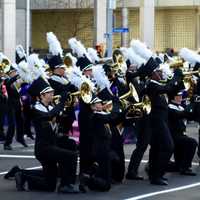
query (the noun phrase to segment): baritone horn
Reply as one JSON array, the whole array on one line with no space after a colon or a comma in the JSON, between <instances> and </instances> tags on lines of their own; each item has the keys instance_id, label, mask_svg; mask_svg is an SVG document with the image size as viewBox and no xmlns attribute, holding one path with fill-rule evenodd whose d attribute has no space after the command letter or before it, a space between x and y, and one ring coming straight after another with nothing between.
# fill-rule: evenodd
<instances>
[{"instance_id":1,"label":"baritone horn","mask_svg":"<svg viewBox=\"0 0 200 200\"><path fill-rule=\"evenodd\" d=\"M141 102L132 104L130 104L127 110L128 110L126 114L126 119L135 118L140 118L144 116L145 115L149 115L151 111L151 102L148 96L146 95L144 95Z\"/></svg>"},{"instance_id":2,"label":"baritone horn","mask_svg":"<svg viewBox=\"0 0 200 200\"><path fill-rule=\"evenodd\" d=\"M192 79L192 75L196 75L194 74L200 75L200 68L199 70L193 71L183 72L184 78L183 80L185 88L188 92L189 93L189 97L192 97L194 88L195 86L195 82L193 78Z\"/></svg>"},{"instance_id":3,"label":"baritone horn","mask_svg":"<svg viewBox=\"0 0 200 200\"><path fill-rule=\"evenodd\" d=\"M129 83L129 91L123 95L119 97L120 102L121 101L127 99L129 97L133 97L136 102L139 102L139 98L136 90L132 83ZM112 100L108 101L105 105L105 106L108 105L112 104Z\"/></svg>"},{"instance_id":4,"label":"baritone horn","mask_svg":"<svg viewBox=\"0 0 200 200\"><path fill-rule=\"evenodd\" d=\"M88 83L87 82L83 82L81 85L80 91L75 91L77 92L70 93L69 98L65 103L65 107L71 107L73 104L75 100L74 101L75 97L78 97L79 95L86 104L87 104L91 101L92 97L92 94L91 89ZM57 104L60 102L61 95L56 95L53 97L53 101L56 105Z\"/></svg>"}]
</instances>

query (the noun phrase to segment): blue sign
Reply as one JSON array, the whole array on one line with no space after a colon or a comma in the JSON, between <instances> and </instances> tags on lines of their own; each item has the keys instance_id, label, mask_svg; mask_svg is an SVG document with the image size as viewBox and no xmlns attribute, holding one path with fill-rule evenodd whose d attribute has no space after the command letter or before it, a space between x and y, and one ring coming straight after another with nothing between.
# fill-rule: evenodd
<instances>
[{"instance_id":1,"label":"blue sign","mask_svg":"<svg viewBox=\"0 0 200 200\"><path fill-rule=\"evenodd\" d=\"M113 33L122 33L129 32L129 28L125 28L121 27L119 28L113 28Z\"/></svg>"}]
</instances>

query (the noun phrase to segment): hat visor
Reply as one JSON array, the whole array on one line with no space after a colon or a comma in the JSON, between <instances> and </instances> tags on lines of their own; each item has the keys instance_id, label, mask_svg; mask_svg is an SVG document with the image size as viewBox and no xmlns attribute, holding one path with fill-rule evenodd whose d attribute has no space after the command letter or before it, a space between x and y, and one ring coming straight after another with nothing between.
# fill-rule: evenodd
<instances>
[{"instance_id":1,"label":"hat visor","mask_svg":"<svg viewBox=\"0 0 200 200\"><path fill-rule=\"evenodd\" d=\"M91 100L90 104L101 103L103 101L97 97L95 97L95 98Z\"/></svg>"},{"instance_id":2,"label":"hat visor","mask_svg":"<svg viewBox=\"0 0 200 200\"><path fill-rule=\"evenodd\" d=\"M42 94L52 92L55 90L51 87L49 86L47 87L40 92L40 94Z\"/></svg>"},{"instance_id":3,"label":"hat visor","mask_svg":"<svg viewBox=\"0 0 200 200\"><path fill-rule=\"evenodd\" d=\"M55 69L60 68L65 68L67 67L63 64L61 64L56 66L55 65Z\"/></svg>"},{"instance_id":4,"label":"hat visor","mask_svg":"<svg viewBox=\"0 0 200 200\"><path fill-rule=\"evenodd\" d=\"M87 70L93 69L92 68L93 64L90 64L88 65L82 69L82 71Z\"/></svg>"}]
</instances>

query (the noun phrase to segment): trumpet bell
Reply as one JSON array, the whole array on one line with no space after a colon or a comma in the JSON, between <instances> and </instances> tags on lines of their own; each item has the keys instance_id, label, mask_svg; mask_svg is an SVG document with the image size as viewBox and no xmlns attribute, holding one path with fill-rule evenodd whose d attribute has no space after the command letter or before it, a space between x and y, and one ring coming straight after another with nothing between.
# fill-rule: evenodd
<instances>
[{"instance_id":1,"label":"trumpet bell","mask_svg":"<svg viewBox=\"0 0 200 200\"><path fill-rule=\"evenodd\" d=\"M85 94L81 96L83 101L87 104L89 104L91 102L92 98L92 94Z\"/></svg>"},{"instance_id":2,"label":"trumpet bell","mask_svg":"<svg viewBox=\"0 0 200 200\"><path fill-rule=\"evenodd\" d=\"M92 98L92 92L90 87L88 83L87 82L83 82L80 89L80 94L83 101L87 104L89 104L91 102Z\"/></svg>"},{"instance_id":3,"label":"trumpet bell","mask_svg":"<svg viewBox=\"0 0 200 200\"><path fill-rule=\"evenodd\" d=\"M140 118L144 116L145 115L149 115L151 111L151 102L148 96L146 94L144 97L143 95L142 102L137 103L133 104L130 105L127 110L128 110L126 114L126 117L127 119L132 118Z\"/></svg>"},{"instance_id":4,"label":"trumpet bell","mask_svg":"<svg viewBox=\"0 0 200 200\"><path fill-rule=\"evenodd\" d=\"M151 110L151 102L148 96L146 94L143 98L143 106L144 104L143 109L144 111L147 115L150 114Z\"/></svg>"}]
</instances>

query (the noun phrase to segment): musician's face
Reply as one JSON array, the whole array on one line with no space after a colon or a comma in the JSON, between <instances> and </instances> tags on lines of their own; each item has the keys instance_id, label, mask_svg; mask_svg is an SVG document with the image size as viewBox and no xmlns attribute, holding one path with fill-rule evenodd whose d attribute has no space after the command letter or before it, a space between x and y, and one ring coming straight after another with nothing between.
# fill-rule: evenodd
<instances>
[{"instance_id":1,"label":"musician's face","mask_svg":"<svg viewBox=\"0 0 200 200\"><path fill-rule=\"evenodd\" d=\"M161 80L162 80L162 71L161 70L157 70L152 73L152 77L153 79L158 81Z\"/></svg>"},{"instance_id":2,"label":"musician's face","mask_svg":"<svg viewBox=\"0 0 200 200\"><path fill-rule=\"evenodd\" d=\"M91 109L94 111L102 111L103 109L102 103L96 103L91 105Z\"/></svg>"},{"instance_id":3,"label":"musician's face","mask_svg":"<svg viewBox=\"0 0 200 200\"><path fill-rule=\"evenodd\" d=\"M95 106L97 111L102 111L103 108L101 103L96 103Z\"/></svg>"},{"instance_id":4,"label":"musician's face","mask_svg":"<svg viewBox=\"0 0 200 200\"><path fill-rule=\"evenodd\" d=\"M180 95L178 95L174 97L175 102L180 105L182 102L182 96Z\"/></svg>"},{"instance_id":5,"label":"musician's face","mask_svg":"<svg viewBox=\"0 0 200 200\"><path fill-rule=\"evenodd\" d=\"M47 103L49 104L50 103L53 101L54 91L50 91L52 92L47 92L43 94L41 94L41 99Z\"/></svg>"},{"instance_id":6,"label":"musician's face","mask_svg":"<svg viewBox=\"0 0 200 200\"><path fill-rule=\"evenodd\" d=\"M92 69L88 69L90 70L84 70L84 75L87 77L92 77Z\"/></svg>"},{"instance_id":7,"label":"musician's face","mask_svg":"<svg viewBox=\"0 0 200 200\"><path fill-rule=\"evenodd\" d=\"M61 75L59 76L64 76L65 74L65 68L63 67L58 67L60 68L56 68L54 71L55 73Z\"/></svg>"}]
</instances>

